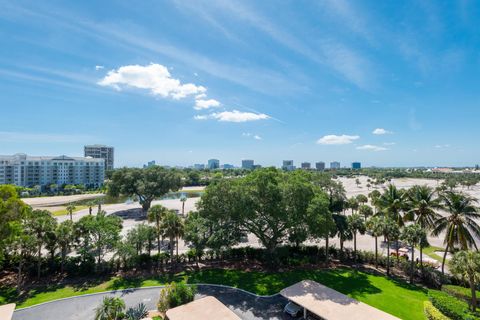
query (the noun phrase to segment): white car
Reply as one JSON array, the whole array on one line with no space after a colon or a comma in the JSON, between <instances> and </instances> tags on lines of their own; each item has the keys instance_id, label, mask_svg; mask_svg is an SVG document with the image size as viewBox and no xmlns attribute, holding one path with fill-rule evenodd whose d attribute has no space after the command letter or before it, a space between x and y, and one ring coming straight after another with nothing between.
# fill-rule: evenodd
<instances>
[{"instance_id":1,"label":"white car","mask_svg":"<svg viewBox=\"0 0 480 320\"><path fill-rule=\"evenodd\" d=\"M284 312L292 316L292 317L296 317L300 315L302 311L302 307L292 302L288 302L286 306L284 308Z\"/></svg>"}]
</instances>

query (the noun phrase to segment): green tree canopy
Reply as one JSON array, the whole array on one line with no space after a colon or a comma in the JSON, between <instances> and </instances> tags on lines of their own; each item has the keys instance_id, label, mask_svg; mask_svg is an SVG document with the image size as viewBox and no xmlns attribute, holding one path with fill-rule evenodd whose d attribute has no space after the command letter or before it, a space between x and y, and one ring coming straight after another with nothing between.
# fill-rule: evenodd
<instances>
[{"instance_id":1,"label":"green tree canopy","mask_svg":"<svg viewBox=\"0 0 480 320\"><path fill-rule=\"evenodd\" d=\"M108 194L112 196L126 195L127 196L137 196L144 211L148 211L153 200L162 196L171 191L177 191L182 185L181 176L177 171L156 166L145 168L124 168L116 170L112 173L111 179L108 185Z\"/></svg>"}]
</instances>

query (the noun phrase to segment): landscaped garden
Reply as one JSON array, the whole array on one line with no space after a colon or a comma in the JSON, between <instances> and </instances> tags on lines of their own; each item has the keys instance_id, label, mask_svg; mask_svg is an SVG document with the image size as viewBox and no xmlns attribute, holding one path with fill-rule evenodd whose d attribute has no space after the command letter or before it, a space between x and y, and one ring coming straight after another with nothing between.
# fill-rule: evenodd
<instances>
[{"instance_id":1,"label":"landscaped garden","mask_svg":"<svg viewBox=\"0 0 480 320\"><path fill-rule=\"evenodd\" d=\"M304 279L310 279L323 284L377 308L397 316L403 319L424 319L423 310L423 302L428 299L428 290L399 281L382 276L344 268L328 270L299 270L276 273L217 269L189 272L183 272L170 276L165 276L146 278L121 278L115 277L96 284L88 285L64 286L58 287L52 286L29 291L27 295L20 299L15 294L13 290L9 293L5 290L0 291L3 295L0 299L0 303L11 301L18 302L18 308L25 307L52 300L84 294L137 287L159 286L172 281L185 280L189 284L199 283L220 284L240 288L259 295L269 295L277 293L282 289Z\"/></svg>"}]
</instances>

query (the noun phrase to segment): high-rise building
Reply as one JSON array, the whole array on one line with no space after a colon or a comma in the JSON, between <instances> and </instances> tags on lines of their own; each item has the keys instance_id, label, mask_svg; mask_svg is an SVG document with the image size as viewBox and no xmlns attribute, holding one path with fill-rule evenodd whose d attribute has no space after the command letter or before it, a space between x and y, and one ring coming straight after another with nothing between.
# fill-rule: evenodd
<instances>
[{"instance_id":1,"label":"high-rise building","mask_svg":"<svg viewBox=\"0 0 480 320\"><path fill-rule=\"evenodd\" d=\"M114 166L114 147L103 145L96 144L94 145L85 145L84 148L84 156L86 157L90 157L98 159L104 159L105 161L105 170L113 170Z\"/></svg>"},{"instance_id":2,"label":"high-rise building","mask_svg":"<svg viewBox=\"0 0 480 320\"><path fill-rule=\"evenodd\" d=\"M324 171L325 169L325 162L316 162L315 166L316 168L316 170L320 171Z\"/></svg>"},{"instance_id":3,"label":"high-rise building","mask_svg":"<svg viewBox=\"0 0 480 320\"><path fill-rule=\"evenodd\" d=\"M295 169L295 167L293 163L293 160L283 160L282 169L287 171L291 171Z\"/></svg>"},{"instance_id":4,"label":"high-rise building","mask_svg":"<svg viewBox=\"0 0 480 320\"><path fill-rule=\"evenodd\" d=\"M217 159L209 159L208 161L207 168L210 169L216 169L220 168L220 161Z\"/></svg>"},{"instance_id":5,"label":"high-rise building","mask_svg":"<svg viewBox=\"0 0 480 320\"><path fill-rule=\"evenodd\" d=\"M151 160L153 161L148 161L146 165L143 165L144 168L147 168L155 166L156 164L155 160Z\"/></svg>"},{"instance_id":6,"label":"high-rise building","mask_svg":"<svg viewBox=\"0 0 480 320\"><path fill-rule=\"evenodd\" d=\"M340 162L334 161L335 162L331 162L330 165L330 169L334 170L339 169L340 169Z\"/></svg>"},{"instance_id":7,"label":"high-rise building","mask_svg":"<svg viewBox=\"0 0 480 320\"><path fill-rule=\"evenodd\" d=\"M193 168L197 170L201 170L205 169L205 164L194 164Z\"/></svg>"},{"instance_id":8,"label":"high-rise building","mask_svg":"<svg viewBox=\"0 0 480 320\"><path fill-rule=\"evenodd\" d=\"M353 162L351 166L353 170L357 170L361 169L361 163L359 162Z\"/></svg>"},{"instance_id":9,"label":"high-rise building","mask_svg":"<svg viewBox=\"0 0 480 320\"><path fill-rule=\"evenodd\" d=\"M309 162L302 162L301 164L301 168L305 170L307 170L311 169L311 163Z\"/></svg>"},{"instance_id":10,"label":"high-rise building","mask_svg":"<svg viewBox=\"0 0 480 320\"><path fill-rule=\"evenodd\" d=\"M245 169L253 169L254 167L254 160L242 160L242 168Z\"/></svg>"},{"instance_id":11,"label":"high-rise building","mask_svg":"<svg viewBox=\"0 0 480 320\"><path fill-rule=\"evenodd\" d=\"M234 165L230 164L223 164L222 167L224 169L233 169L234 167Z\"/></svg>"},{"instance_id":12,"label":"high-rise building","mask_svg":"<svg viewBox=\"0 0 480 320\"><path fill-rule=\"evenodd\" d=\"M104 159L96 159L88 157L69 157L64 155L55 157L45 156L28 156L25 154L17 154L10 156L0 156L0 184L13 184L19 186L28 187L39 186L43 187L52 184L62 185L71 184L76 185L80 184L89 187L99 187L104 183L105 171Z\"/></svg>"}]
</instances>

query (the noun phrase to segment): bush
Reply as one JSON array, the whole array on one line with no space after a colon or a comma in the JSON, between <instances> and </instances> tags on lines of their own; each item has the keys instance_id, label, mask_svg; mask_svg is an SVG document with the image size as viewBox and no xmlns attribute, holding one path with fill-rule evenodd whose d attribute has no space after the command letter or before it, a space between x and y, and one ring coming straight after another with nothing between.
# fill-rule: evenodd
<instances>
[{"instance_id":1,"label":"bush","mask_svg":"<svg viewBox=\"0 0 480 320\"><path fill-rule=\"evenodd\" d=\"M128 320L140 320L146 318L148 314L148 311L146 307L142 302L135 307L132 307L127 310L125 314L125 319Z\"/></svg>"},{"instance_id":2,"label":"bush","mask_svg":"<svg viewBox=\"0 0 480 320\"><path fill-rule=\"evenodd\" d=\"M471 320L476 319L480 319L471 313L467 303L452 296L444 292L440 291L435 291L431 290L429 293L429 298L435 308L437 308L441 313L454 320L462 320L466 319Z\"/></svg>"},{"instance_id":3,"label":"bush","mask_svg":"<svg viewBox=\"0 0 480 320\"><path fill-rule=\"evenodd\" d=\"M466 288L461 286L451 285L444 285L441 290L460 299L464 300L468 303L470 304L472 297L470 288ZM480 292L476 290L477 298L480 297Z\"/></svg>"},{"instance_id":4,"label":"bush","mask_svg":"<svg viewBox=\"0 0 480 320\"><path fill-rule=\"evenodd\" d=\"M177 283L173 282L163 288L160 293L160 297L159 301L157 305L159 311L164 313L169 309L173 308L177 306L185 304L189 302L193 301L196 290L196 286L189 286L182 282Z\"/></svg>"},{"instance_id":5,"label":"bush","mask_svg":"<svg viewBox=\"0 0 480 320\"><path fill-rule=\"evenodd\" d=\"M435 308L431 302L432 301L424 301L424 310L425 316L427 320L449 320L449 318L444 315L436 308Z\"/></svg>"}]
</instances>

